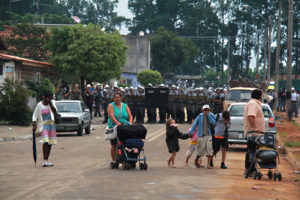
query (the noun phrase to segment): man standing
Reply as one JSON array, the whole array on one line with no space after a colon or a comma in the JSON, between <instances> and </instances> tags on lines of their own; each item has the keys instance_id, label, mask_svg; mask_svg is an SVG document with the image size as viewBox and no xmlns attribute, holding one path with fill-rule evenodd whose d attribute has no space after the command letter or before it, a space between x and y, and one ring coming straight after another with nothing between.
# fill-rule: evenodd
<instances>
[{"instance_id":1,"label":"man standing","mask_svg":"<svg viewBox=\"0 0 300 200\"><path fill-rule=\"evenodd\" d=\"M32 117L33 124L33 128L32 129L34 133L37 129L39 133L40 131L43 138L43 154L44 160L43 167L50 167L54 165L48 161L48 157L49 158L52 145L58 144L57 143L55 122L54 113L56 113L56 106L55 108L53 104L52 106L51 100L53 99L53 93L49 91L48 91L44 94L42 102L41 100L38 104L37 104Z\"/></svg>"},{"instance_id":2,"label":"man standing","mask_svg":"<svg viewBox=\"0 0 300 200\"><path fill-rule=\"evenodd\" d=\"M298 118L298 107L297 105L299 101L299 97L296 92L294 87L293 89L292 87L291 92L292 90L291 98L292 110L291 108L292 114L291 112L292 116L294 112L295 113L295 117Z\"/></svg>"},{"instance_id":3,"label":"man standing","mask_svg":"<svg viewBox=\"0 0 300 200\"><path fill-rule=\"evenodd\" d=\"M262 91L258 89L256 89L252 91L251 95L251 99L250 99L245 107L244 112L244 131L245 135L246 133L251 131L260 132L265 132L265 122L264 115L262 109L261 103L262 97Z\"/></svg>"},{"instance_id":4,"label":"man standing","mask_svg":"<svg viewBox=\"0 0 300 200\"><path fill-rule=\"evenodd\" d=\"M202 109L203 111L195 120L189 132L189 134L193 134L193 133L196 129L198 126L198 133L197 131L198 139L198 151L197 158L196 158L199 162L200 167L201 165L201 159L206 153L207 159L207 168L209 169L213 168L211 163L213 154L212 139L211 126L214 126L216 123L216 117L215 115L211 113L209 105L204 105Z\"/></svg>"},{"instance_id":5,"label":"man standing","mask_svg":"<svg viewBox=\"0 0 300 200\"><path fill-rule=\"evenodd\" d=\"M103 95L100 87L100 84L96 86L96 89L94 93L95 99L95 108L94 117L97 117L97 115L100 117L102 117L101 113L101 109L100 108L102 103L102 99Z\"/></svg>"}]
</instances>

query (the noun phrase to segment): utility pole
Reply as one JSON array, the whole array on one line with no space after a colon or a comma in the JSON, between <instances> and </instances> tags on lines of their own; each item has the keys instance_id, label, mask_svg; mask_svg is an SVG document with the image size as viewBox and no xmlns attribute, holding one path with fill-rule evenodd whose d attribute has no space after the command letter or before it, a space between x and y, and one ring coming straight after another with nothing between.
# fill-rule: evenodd
<instances>
[{"instance_id":1,"label":"utility pole","mask_svg":"<svg viewBox=\"0 0 300 200\"><path fill-rule=\"evenodd\" d=\"M257 54L256 59L256 67L257 69L256 78L260 77L259 76L259 62L260 48L260 43L259 45L260 39L259 41L258 27L257 28L257 51L256 56Z\"/></svg>"},{"instance_id":2,"label":"utility pole","mask_svg":"<svg viewBox=\"0 0 300 200\"><path fill-rule=\"evenodd\" d=\"M267 81L267 85L269 85L270 81L271 64L271 47L272 31L272 25L271 18L269 15L269 28L268 43L268 66Z\"/></svg>"},{"instance_id":3,"label":"utility pole","mask_svg":"<svg viewBox=\"0 0 300 200\"><path fill-rule=\"evenodd\" d=\"M292 73L292 46L293 28L293 0L288 0L289 4L288 22L288 37L287 48L288 52L287 67L287 74L286 89L289 91L291 91L292 83L291 77Z\"/></svg>"},{"instance_id":4,"label":"utility pole","mask_svg":"<svg viewBox=\"0 0 300 200\"><path fill-rule=\"evenodd\" d=\"M277 41L276 54L275 75L275 95L277 95L279 90L279 56L281 41L280 39L281 35L281 24L282 0L279 0L279 11L277 23ZM277 108L278 101L276 97L275 109L276 108Z\"/></svg>"}]
</instances>

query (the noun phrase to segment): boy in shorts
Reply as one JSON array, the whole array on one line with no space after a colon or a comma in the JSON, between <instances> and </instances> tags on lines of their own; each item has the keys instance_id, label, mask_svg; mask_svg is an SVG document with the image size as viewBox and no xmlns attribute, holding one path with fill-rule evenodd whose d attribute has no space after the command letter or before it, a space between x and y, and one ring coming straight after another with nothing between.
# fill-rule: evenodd
<instances>
[{"instance_id":1,"label":"boy in shorts","mask_svg":"<svg viewBox=\"0 0 300 200\"><path fill-rule=\"evenodd\" d=\"M220 113L217 114L216 120L215 133L214 137L215 141L215 146L214 151L215 149L215 154L221 149L222 153L222 157L221 168L223 169L227 169L227 167L225 164L226 151L228 148L228 131L227 131L230 125L230 114L228 111L224 111L222 114Z\"/></svg>"}]
</instances>

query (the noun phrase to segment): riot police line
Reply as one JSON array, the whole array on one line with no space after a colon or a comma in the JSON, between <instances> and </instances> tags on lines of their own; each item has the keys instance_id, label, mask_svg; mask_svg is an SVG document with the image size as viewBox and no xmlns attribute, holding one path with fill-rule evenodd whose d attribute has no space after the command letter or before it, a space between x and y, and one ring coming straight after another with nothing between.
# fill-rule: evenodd
<instances>
[{"instance_id":1,"label":"riot police line","mask_svg":"<svg viewBox=\"0 0 300 200\"><path fill-rule=\"evenodd\" d=\"M202 111L203 105L208 104L214 113L220 113L223 111L224 91L220 88L215 89L195 88L185 88L181 86L177 86L173 85L168 87L164 86L163 84L157 87L153 87L150 83L146 88L141 87L135 88L132 87L123 89L118 87L111 88L107 85L103 88L102 104L104 112L104 119L103 123L106 123L108 118L107 107L109 103L113 102L113 94L117 91L121 92L123 95L122 101L128 105L132 114L134 123L165 123L167 119L171 117L176 120L176 123L191 123ZM144 120L147 115L147 121Z\"/></svg>"}]
</instances>

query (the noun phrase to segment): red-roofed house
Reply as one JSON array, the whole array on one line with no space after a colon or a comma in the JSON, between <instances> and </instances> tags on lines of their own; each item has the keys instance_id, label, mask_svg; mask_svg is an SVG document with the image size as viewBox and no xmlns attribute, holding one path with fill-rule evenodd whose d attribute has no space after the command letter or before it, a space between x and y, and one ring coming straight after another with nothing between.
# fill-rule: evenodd
<instances>
[{"instance_id":1,"label":"red-roofed house","mask_svg":"<svg viewBox=\"0 0 300 200\"><path fill-rule=\"evenodd\" d=\"M51 75L52 68L52 64L33 60L5 54L1 53L0 54L0 85L4 80L6 78L13 78L16 80L22 80L24 81L29 79L32 80L39 80L41 76L42 77L50 77Z\"/></svg>"}]
</instances>

